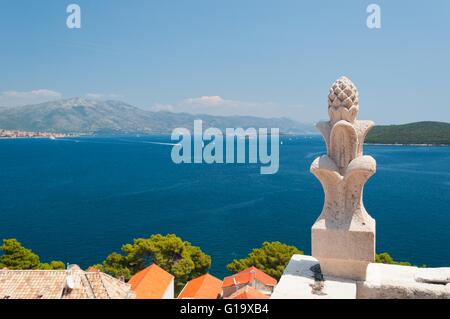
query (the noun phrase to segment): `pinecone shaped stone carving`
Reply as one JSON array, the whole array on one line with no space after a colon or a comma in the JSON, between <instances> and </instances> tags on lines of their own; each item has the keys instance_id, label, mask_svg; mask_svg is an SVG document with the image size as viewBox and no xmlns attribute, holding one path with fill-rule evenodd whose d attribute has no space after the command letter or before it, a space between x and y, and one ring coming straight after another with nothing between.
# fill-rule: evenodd
<instances>
[{"instance_id":1,"label":"pinecone shaped stone carving","mask_svg":"<svg viewBox=\"0 0 450 319\"><path fill-rule=\"evenodd\" d=\"M356 87L351 80L344 76L343 76L336 80L333 84L330 89L328 97L329 114L331 119L334 123L340 120L345 120L351 123L353 123L359 110L359 96L358 91Z\"/></svg>"},{"instance_id":2,"label":"pinecone shaped stone carving","mask_svg":"<svg viewBox=\"0 0 450 319\"><path fill-rule=\"evenodd\" d=\"M349 109L353 106L358 106L359 102L358 90L351 80L344 76L343 76L336 80L333 84L330 90L328 98L329 100L329 107L333 107L337 108L342 107Z\"/></svg>"}]
</instances>

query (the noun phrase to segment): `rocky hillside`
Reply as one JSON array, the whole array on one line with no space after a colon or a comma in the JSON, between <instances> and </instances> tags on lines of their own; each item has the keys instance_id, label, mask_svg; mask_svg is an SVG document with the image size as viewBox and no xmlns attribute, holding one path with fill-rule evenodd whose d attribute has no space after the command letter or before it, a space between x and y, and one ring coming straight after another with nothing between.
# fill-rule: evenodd
<instances>
[{"instance_id":1,"label":"rocky hillside","mask_svg":"<svg viewBox=\"0 0 450 319\"><path fill-rule=\"evenodd\" d=\"M280 128L280 132L296 134L315 133L313 126L308 124L304 124L285 118L274 118L270 119L247 116L234 116L226 117L206 115L196 115L184 113L158 112L147 111L119 101L103 101L74 98L26 106L0 108L0 129L12 130L81 133L149 133L160 134L169 133L176 127L184 127L192 129L194 119L203 119L205 127L217 127L223 129L229 127L255 127Z\"/></svg>"}]
</instances>

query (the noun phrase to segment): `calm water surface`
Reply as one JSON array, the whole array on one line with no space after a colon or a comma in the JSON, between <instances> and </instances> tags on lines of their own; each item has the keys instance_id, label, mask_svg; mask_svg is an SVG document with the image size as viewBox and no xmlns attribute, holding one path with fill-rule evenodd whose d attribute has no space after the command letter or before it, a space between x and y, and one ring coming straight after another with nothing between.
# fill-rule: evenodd
<instances>
[{"instance_id":1,"label":"calm water surface","mask_svg":"<svg viewBox=\"0 0 450 319\"><path fill-rule=\"evenodd\" d=\"M320 137L282 137L283 143L280 147L280 169L277 175L259 175L259 165L174 165L170 159L171 146L157 143L169 142L168 137L94 137L57 140L37 139L0 140L0 238L15 237L39 254L44 261L57 260L79 264L84 267L101 262L110 252L119 250L122 244L156 233L174 233L200 247L213 258L212 273L220 277L227 274L226 265L234 259L244 257L252 248L259 247L263 241L280 241L297 246L306 253L310 253L310 228L322 209L323 193L320 184L309 172L309 167L314 158L324 152L325 147ZM377 252L388 251L397 259L430 266L450 265L450 147L371 146L367 145L364 152L375 157L378 163L378 173L370 179L365 189L365 206L377 222Z\"/></svg>"}]
</instances>

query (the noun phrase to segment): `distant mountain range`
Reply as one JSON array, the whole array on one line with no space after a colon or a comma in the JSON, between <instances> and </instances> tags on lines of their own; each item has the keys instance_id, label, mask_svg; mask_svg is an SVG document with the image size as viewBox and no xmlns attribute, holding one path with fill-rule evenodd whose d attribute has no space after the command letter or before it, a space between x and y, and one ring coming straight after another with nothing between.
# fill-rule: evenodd
<instances>
[{"instance_id":1,"label":"distant mountain range","mask_svg":"<svg viewBox=\"0 0 450 319\"><path fill-rule=\"evenodd\" d=\"M204 123L204 128L215 127L222 129L229 127L234 128L241 127L246 128L250 127L261 128L280 128L280 133L291 134L304 134L317 133L312 124L305 124L286 118L262 118L250 116L227 116L195 115L186 113L154 112L141 109L120 101L108 101L92 100L81 98L68 99L18 107L0 107L0 129L11 130L38 131L66 133L123 134L130 133L167 134L177 127L193 128L194 119L202 119Z\"/></svg>"},{"instance_id":2,"label":"distant mountain range","mask_svg":"<svg viewBox=\"0 0 450 319\"><path fill-rule=\"evenodd\" d=\"M385 144L413 144L450 145L450 123L427 121L429 122L419 122L401 125L375 126L366 138L366 143Z\"/></svg>"}]
</instances>

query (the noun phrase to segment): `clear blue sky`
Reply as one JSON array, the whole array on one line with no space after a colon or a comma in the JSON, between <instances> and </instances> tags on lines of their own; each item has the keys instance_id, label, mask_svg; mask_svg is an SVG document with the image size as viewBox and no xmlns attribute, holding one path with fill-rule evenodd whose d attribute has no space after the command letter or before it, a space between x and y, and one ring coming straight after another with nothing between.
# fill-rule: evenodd
<instances>
[{"instance_id":1,"label":"clear blue sky","mask_svg":"<svg viewBox=\"0 0 450 319\"><path fill-rule=\"evenodd\" d=\"M360 90L361 107L360 118L368 118L380 123L402 123L423 120L450 121L450 0L418 1L335 1L193 0L189 1L161 0L94 0L54 1L2 0L0 4L0 105L18 105L47 99L79 96L118 99L143 108L227 114L250 114L264 116L289 116L306 123L326 118L328 88L337 77L344 74L352 79ZM82 11L82 29L72 31L66 27L66 6L71 3L79 4ZM369 30L366 25L366 6L374 2L381 6L382 29Z\"/></svg>"}]
</instances>

